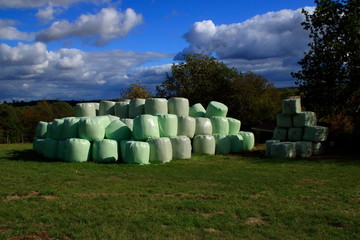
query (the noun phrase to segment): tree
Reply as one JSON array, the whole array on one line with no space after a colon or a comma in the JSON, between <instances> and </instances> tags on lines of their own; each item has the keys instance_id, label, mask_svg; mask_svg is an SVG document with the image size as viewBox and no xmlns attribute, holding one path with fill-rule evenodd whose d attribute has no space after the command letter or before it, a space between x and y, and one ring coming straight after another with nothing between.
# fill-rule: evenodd
<instances>
[{"instance_id":1,"label":"tree","mask_svg":"<svg viewBox=\"0 0 360 240\"><path fill-rule=\"evenodd\" d=\"M22 138L22 125L20 119L19 119L15 108L7 104L0 104L0 143L12 143L21 142Z\"/></svg>"},{"instance_id":2,"label":"tree","mask_svg":"<svg viewBox=\"0 0 360 240\"><path fill-rule=\"evenodd\" d=\"M146 86L140 83L142 82L138 81L134 83L131 83L129 87L120 93L121 99L129 99L142 98L146 99L147 98L151 98L153 97L152 93L148 90Z\"/></svg>"},{"instance_id":3,"label":"tree","mask_svg":"<svg viewBox=\"0 0 360 240\"><path fill-rule=\"evenodd\" d=\"M317 5L315 10L312 14L303 10L306 19L302 24L305 30L309 30L309 36L312 41L309 44L310 49L305 53L304 57L299 63L302 67L300 71L291 74L297 79L297 83L303 95L302 101L305 107L314 111L321 117L331 117L341 114L354 114L356 109L360 104L359 94L360 88L360 0L314 0Z\"/></svg>"}]
</instances>

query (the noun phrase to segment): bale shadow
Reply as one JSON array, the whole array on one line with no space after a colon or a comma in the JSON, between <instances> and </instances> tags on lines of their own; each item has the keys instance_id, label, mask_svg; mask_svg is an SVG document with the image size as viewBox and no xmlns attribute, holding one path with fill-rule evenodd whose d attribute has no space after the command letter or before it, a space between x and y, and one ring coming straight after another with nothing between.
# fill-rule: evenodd
<instances>
[{"instance_id":1,"label":"bale shadow","mask_svg":"<svg viewBox=\"0 0 360 240\"><path fill-rule=\"evenodd\" d=\"M59 162L59 160L46 158L39 154L33 150L29 149L25 150L14 150L9 153L10 157L7 159L14 161L25 161L44 162Z\"/></svg>"}]
</instances>

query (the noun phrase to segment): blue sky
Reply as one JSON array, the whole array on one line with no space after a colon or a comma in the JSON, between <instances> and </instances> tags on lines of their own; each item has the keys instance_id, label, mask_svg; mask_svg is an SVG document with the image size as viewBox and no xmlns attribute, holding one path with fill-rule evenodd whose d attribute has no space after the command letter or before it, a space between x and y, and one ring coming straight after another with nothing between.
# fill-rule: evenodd
<instances>
[{"instance_id":1,"label":"blue sky","mask_svg":"<svg viewBox=\"0 0 360 240\"><path fill-rule=\"evenodd\" d=\"M102 0L0 0L0 89L0 101L50 99L77 100L118 98L121 89L138 80L152 89L165 80L165 72L170 71L171 65L180 61L183 53L199 53L216 56L219 60L241 71L253 71L263 75L278 87L294 86L294 82L289 73L299 69L297 63L307 49L308 35L299 24L305 19L301 13L302 8L313 11L314 1L304 1L226 0L221 1L209 0L205 1L171 0L124 0L120 1Z\"/></svg>"}]
</instances>

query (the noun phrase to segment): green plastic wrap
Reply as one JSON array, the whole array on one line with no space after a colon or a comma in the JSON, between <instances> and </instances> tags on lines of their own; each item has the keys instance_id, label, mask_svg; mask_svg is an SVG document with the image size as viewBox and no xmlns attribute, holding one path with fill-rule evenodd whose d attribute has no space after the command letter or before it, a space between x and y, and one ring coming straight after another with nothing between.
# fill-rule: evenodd
<instances>
[{"instance_id":1,"label":"green plastic wrap","mask_svg":"<svg viewBox=\"0 0 360 240\"><path fill-rule=\"evenodd\" d=\"M104 128L105 122L105 117L92 117L90 118L82 118L79 123L79 137L86 140L91 141L100 140L104 139L105 135L105 126Z\"/></svg>"},{"instance_id":2,"label":"green plastic wrap","mask_svg":"<svg viewBox=\"0 0 360 240\"><path fill-rule=\"evenodd\" d=\"M222 103L214 101L211 101L208 105L206 111L206 117L218 116L222 117L226 117L228 111L228 107Z\"/></svg>"},{"instance_id":3,"label":"green plastic wrap","mask_svg":"<svg viewBox=\"0 0 360 240\"><path fill-rule=\"evenodd\" d=\"M99 116L110 115L115 115L115 102L111 101L102 100L104 101L100 101L99 112Z\"/></svg>"},{"instance_id":4,"label":"green plastic wrap","mask_svg":"<svg viewBox=\"0 0 360 240\"><path fill-rule=\"evenodd\" d=\"M191 141L189 137L185 136L176 136L178 137L174 137L170 138L172 148L173 158L174 159L190 159L192 150Z\"/></svg>"},{"instance_id":5,"label":"green plastic wrap","mask_svg":"<svg viewBox=\"0 0 360 240\"><path fill-rule=\"evenodd\" d=\"M36 131L36 138L38 138L45 139L47 136L48 123L46 122L40 121L37 126Z\"/></svg>"},{"instance_id":6,"label":"green plastic wrap","mask_svg":"<svg viewBox=\"0 0 360 240\"><path fill-rule=\"evenodd\" d=\"M312 154L312 150L313 146L312 142L304 141L299 141L297 142L296 143L296 154L298 157L305 158L310 157Z\"/></svg>"},{"instance_id":7,"label":"green plastic wrap","mask_svg":"<svg viewBox=\"0 0 360 240\"><path fill-rule=\"evenodd\" d=\"M194 118L197 117L205 117L206 111L202 104L198 103L195 104L189 108L189 116L194 117Z\"/></svg>"},{"instance_id":8,"label":"green plastic wrap","mask_svg":"<svg viewBox=\"0 0 360 240\"><path fill-rule=\"evenodd\" d=\"M99 119L103 121L103 125L105 129L112 121L112 119L111 115L106 115L102 116L98 116L94 118ZM116 117L115 119L114 117L114 121L116 118L116 120L120 119Z\"/></svg>"},{"instance_id":9,"label":"green plastic wrap","mask_svg":"<svg viewBox=\"0 0 360 240\"><path fill-rule=\"evenodd\" d=\"M188 99L179 97L173 97L168 100L168 108L169 114L174 114L177 116L189 116L189 103Z\"/></svg>"},{"instance_id":10,"label":"green plastic wrap","mask_svg":"<svg viewBox=\"0 0 360 240\"><path fill-rule=\"evenodd\" d=\"M253 133L252 132L248 132L242 131L238 133L243 137L243 150L245 151L249 151L253 149L255 144L255 137Z\"/></svg>"},{"instance_id":11,"label":"green plastic wrap","mask_svg":"<svg viewBox=\"0 0 360 240\"><path fill-rule=\"evenodd\" d=\"M177 136L178 128L178 120L176 115L172 114L164 114L162 115L155 115L158 117L158 121L160 137L173 137Z\"/></svg>"},{"instance_id":12,"label":"green plastic wrap","mask_svg":"<svg viewBox=\"0 0 360 240\"><path fill-rule=\"evenodd\" d=\"M133 164L149 164L150 154L150 147L148 143L147 142L135 141L122 141L121 143L125 142L124 143L122 148L121 146L121 150L125 153L123 155L122 153L124 163Z\"/></svg>"},{"instance_id":13,"label":"green plastic wrap","mask_svg":"<svg viewBox=\"0 0 360 240\"><path fill-rule=\"evenodd\" d=\"M45 138L44 142L43 155L46 158L52 159L56 159L57 157L58 141L57 139L49 138Z\"/></svg>"},{"instance_id":14,"label":"green plastic wrap","mask_svg":"<svg viewBox=\"0 0 360 240\"><path fill-rule=\"evenodd\" d=\"M45 140L40 138L35 138L33 142L33 150L37 152L37 153L42 155L43 154L44 144Z\"/></svg>"},{"instance_id":15,"label":"green plastic wrap","mask_svg":"<svg viewBox=\"0 0 360 240\"><path fill-rule=\"evenodd\" d=\"M193 138L195 134L196 125L196 121L195 118L188 116L178 116L178 130L177 135L180 136L186 136L190 138Z\"/></svg>"},{"instance_id":16,"label":"green plastic wrap","mask_svg":"<svg viewBox=\"0 0 360 240\"><path fill-rule=\"evenodd\" d=\"M294 127L299 127L314 126L317 124L317 120L316 115L314 112L310 112L309 111L305 112L301 112L293 116L293 123Z\"/></svg>"},{"instance_id":17,"label":"green plastic wrap","mask_svg":"<svg viewBox=\"0 0 360 240\"><path fill-rule=\"evenodd\" d=\"M128 118L122 118L121 121L125 123L129 128L132 132L133 130L133 121L135 120Z\"/></svg>"},{"instance_id":18,"label":"green plastic wrap","mask_svg":"<svg viewBox=\"0 0 360 240\"><path fill-rule=\"evenodd\" d=\"M289 128L288 131L288 140L291 141L301 141L303 137L303 128Z\"/></svg>"},{"instance_id":19,"label":"green plastic wrap","mask_svg":"<svg viewBox=\"0 0 360 240\"><path fill-rule=\"evenodd\" d=\"M145 100L145 104L144 108L145 114L155 115L162 114L168 114L168 100L164 98L150 98Z\"/></svg>"},{"instance_id":20,"label":"green plastic wrap","mask_svg":"<svg viewBox=\"0 0 360 240\"><path fill-rule=\"evenodd\" d=\"M226 117L212 116L214 117L210 117L210 118L212 125L212 133L215 134L229 134L229 123L227 118Z\"/></svg>"},{"instance_id":21,"label":"green plastic wrap","mask_svg":"<svg viewBox=\"0 0 360 240\"><path fill-rule=\"evenodd\" d=\"M120 120L114 120L106 127L105 131L105 135L107 139L112 139L118 141L129 139L132 137L132 133L129 127L124 123Z\"/></svg>"},{"instance_id":22,"label":"green plastic wrap","mask_svg":"<svg viewBox=\"0 0 360 240\"><path fill-rule=\"evenodd\" d=\"M145 113L144 107L145 105L145 99L143 99L137 98L139 99L134 99L130 100L129 107L129 118L134 118L141 115Z\"/></svg>"},{"instance_id":23,"label":"green plastic wrap","mask_svg":"<svg viewBox=\"0 0 360 240\"><path fill-rule=\"evenodd\" d=\"M150 149L150 162L159 162L163 163L170 162L172 159L173 154L172 151L172 147L170 139L166 137L162 137L160 138L147 140L148 145L149 143Z\"/></svg>"},{"instance_id":24,"label":"green plastic wrap","mask_svg":"<svg viewBox=\"0 0 360 240\"><path fill-rule=\"evenodd\" d=\"M289 128L293 126L293 122L292 117L291 115L287 115L280 113L278 114L277 115L277 127L285 128Z\"/></svg>"},{"instance_id":25,"label":"green plastic wrap","mask_svg":"<svg viewBox=\"0 0 360 240\"><path fill-rule=\"evenodd\" d=\"M265 154L267 157L271 157L272 156L271 152L271 148L272 144L278 143L281 141L277 140L266 140L265 144L266 148L265 150Z\"/></svg>"},{"instance_id":26,"label":"green plastic wrap","mask_svg":"<svg viewBox=\"0 0 360 240\"><path fill-rule=\"evenodd\" d=\"M196 135L193 140L193 152L197 154L202 154L215 155L216 143L214 136L210 135Z\"/></svg>"},{"instance_id":27,"label":"green plastic wrap","mask_svg":"<svg viewBox=\"0 0 360 240\"><path fill-rule=\"evenodd\" d=\"M312 151L313 155L317 155L316 156L323 154L324 151L323 146L323 142L312 142Z\"/></svg>"},{"instance_id":28,"label":"green plastic wrap","mask_svg":"<svg viewBox=\"0 0 360 240\"><path fill-rule=\"evenodd\" d=\"M240 120L228 117L227 119L229 124L229 134L231 135L236 134L240 132L241 125L241 121Z\"/></svg>"},{"instance_id":29,"label":"green plastic wrap","mask_svg":"<svg viewBox=\"0 0 360 240\"><path fill-rule=\"evenodd\" d=\"M286 115L292 115L297 114L301 112L301 102L300 97L293 97L286 99L282 100L282 113Z\"/></svg>"},{"instance_id":30,"label":"green plastic wrap","mask_svg":"<svg viewBox=\"0 0 360 240\"><path fill-rule=\"evenodd\" d=\"M195 136L198 135L211 135L212 133L212 124L210 119L208 118L196 117L195 119L196 121Z\"/></svg>"},{"instance_id":31,"label":"green plastic wrap","mask_svg":"<svg viewBox=\"0 0 360 240\"><path fill-rule=\"evenodd\" d=\"M89 141L85 139L73 138L72 138L65 141L64 152L64 160L67 162L84 162L89 161L91 154L91 145Z\"/></svg>"},{"instance_id":32,"label":"green plastic wrap","mask_svg":"<svg viewBox=\"0 0 360 240\"><path fill-rule=\"evenodd\" d=\"M64 156L65 144L65 140L59 140L58 143L57 153L57 157L55 157L59 160L64 161Z\"/></svg>"},{"instance_id":33,"label":"green plastic wrap","mask_svg":"<svg viewBox=\"0 0 360 240\"><path fill-rule=\"evenodd\" d=\"M295 142L281 142L279 143L275 143L271 145L271 157L276 158L295 158L296 156L296 146Z\"/></svg>"},{"instance_id":34,"label":"green plastic wrap","mask_svg":"<svg viewBox=\"0 0 360 240\"><path fill-rule=\"evenodd\" d=\"M97 103L93 103L95 108L95 111L96 115L94 116L99 116L99 113L100 103L99 103L95 102Z\"/></svg>"},{"instance_id":35,"label":"green plastic wrap","mask_svg":"<svg viewBox=\"0 0 360 240\"><path fill-rule=\"evenodd\" d=\"M303 140L306 141L319 142L326 141L328 135L328 131L329 132L327 127L317 126L309 126L304 128L304 133Z\"/></svg>"},{"instance_id":36,"label":"green plastic wrap","mask_svg":"<svg viewBox=\"0 0 360 240\"><path fill-rule=\"evenodd\" d=\"M289 129L285 128L276 127L273 134L273 140L285 141L287 140L288 130Z\"/></svg>"},{"instance_id":37,"label":"green plastic wrap","mask_svg":"<svg viewBox=\"0 0 360 240\"><path fill-rule=\"evenodd\" d=\"M231 134L233 135L228 135L228 136L230 140L230 152L233 153L238 153L242 151L243 149L243 137L239 134Z\"/></svg>"},{"instance_id":38,"label":"green plastic wrap","mask_svg":"<svg viewBox=\"0 0 360 240\"><path fill-rule=\"evenodd\" d=\"M109 120L110 118L110 123L113 121L117 120L121 120L120 119L118 116L110 115L105 115L108 116Z\"/></svg>"},{"instance_id":39,"label":"green plastic wrap","mask_svg":"<svg viewBox=\"0 0 360 240\"><path fill-rule=\"evenodd\" d=\"M77 138L79 137L78 132L80 118L66 118L64 121L63 127L63 131L62 134L61 139L64 140L72 138Z\"/></svg>"},{"instance_id":40,"label":"green plastic wrap","mask_svg":"<svg viewBox=\"0 0 360 240\"><path fill-rule=\"evenodd\" d=\"M48 127L48 132L50 133L47 137L55 139L61 139L62 134L63 130L63 127L64 119L54 119ZM50 126L50 130L49 132L49 128Z\"/></svg>"},{"instance_id":41,"label":"green plastic wrap","mask_svg":"<svg viewBox=\"0 0 360 240\"><path fill-rule=\"evenodd\" d=\"M103 163L112 163L117 161L118 159L118 144L116 140L106 139L102 139L104 140L94 141L92 148L92 158L94 162Z\"/></svg>"},{"instance_id":42,"label":"green plastic wrap","mask_svg":"<svg viewBox=\"0 0 360 240\"><path fill-rule=\"evenodd\" d=\"M115 115L121 118L129 118L129 106L130 100L122 100L124 101L116 102L115 105Z\"/></svg>"},{"instance_id":43,"label":"green plastic wrap","mask_svg":"<svg viewBox=\"0 0 360 240\"><path fill-rule=\"evenodd\" d=\"M77 103L75 107L75 116L78 117L91 117L96 116L96 104L94 103Z\"/></svg>"},{"instance_id":44,"label":"green plastic wrap","mask_svg":"<svg viewBox=\"0 0 360 240\"><path fill-rule=\"evenodd\" d=\"M231 147L231 142L229 136L225 134L213 134L213 135L215 139L216 144L215 151L216 154L220 154L225 155L230 153Z\"/></svg>"},{"instance_id":45,"label":"green plastic wrap","mask_svg":"<svg viewBox=\"0 0 360 240\"><path fill-rule=\"evenodd\" d=\"M134 140L141 141L145 141L152 138L159 138L160 136L158 120L158 117L146 114L144 114L136 117L133 122L133 136Z\"/></svg>"}]
</instances>

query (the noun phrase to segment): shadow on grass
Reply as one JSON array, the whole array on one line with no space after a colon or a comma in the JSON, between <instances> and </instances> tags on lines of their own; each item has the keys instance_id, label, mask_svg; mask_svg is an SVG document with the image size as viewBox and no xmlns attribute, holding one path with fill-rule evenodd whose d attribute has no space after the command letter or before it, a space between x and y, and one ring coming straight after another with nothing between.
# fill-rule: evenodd
<instances>
[{"instance_id":1,"label":"shadow on grass","mask_svg":"<svg viewBox=\"0 0 360 240\"><path fill-rule=\"evenodd\" d=\"M59 162L59 160L53 159L45 158L41 155L30 149L26 149L28 150L14 150L9 153L10 156L7 158L13 161L27 161L46 162Z\"/></svg>"}]
</instances>

